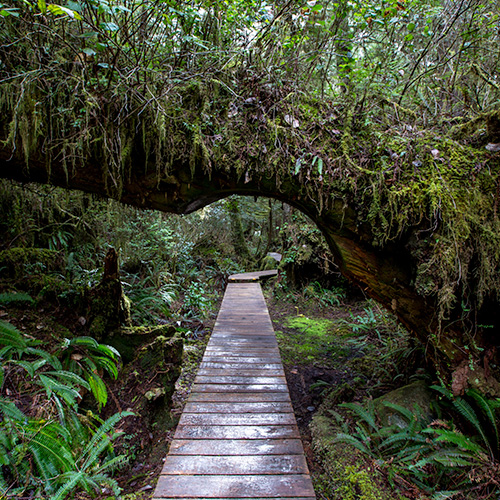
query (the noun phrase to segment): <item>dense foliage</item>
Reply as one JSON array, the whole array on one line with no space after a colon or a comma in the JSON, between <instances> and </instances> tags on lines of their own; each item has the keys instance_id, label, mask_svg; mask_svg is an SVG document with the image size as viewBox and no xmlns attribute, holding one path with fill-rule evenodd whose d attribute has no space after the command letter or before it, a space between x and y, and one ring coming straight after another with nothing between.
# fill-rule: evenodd
<instances>
[{"instance_id":1,"label":"dense foliage","mask_svg":"<svg viewBox=\"0 0 500 500\"><path fill-rule=\"evenodd\" d=\"M152 186L171 182L171 174L179 164L209 175L233 170L244 180L275 178L278 198L286 199L291 186L299 185L301 199L312 200L319 216L339 202L354 211L353 227L363 228L362 238L375 249L384 249L401 239L416 261L412 285L423 300L435 303L439 322L450 318L466 332L460 346L467 366L481 365L487 374L495 342L496 308L500 296L499 153L500 146L499 15L497 0L327 0L323 1L197 0L79 0L56 4L41 0L4 0L0 5L0 127L6 159L22 153L26 165L43 163L49 179L54 165L62 165L68 181L75 173L89 170L88 190L92 190L94 165L102 165L107 196L119 198L127 184L133 184L135 169L144 169ZM131 299L134 324L177 321L187 337L196 338L201 321L209 315L227 275L251 265L262 266L268 250L284 250L283 274L275 293L297 301L296 285L305 285L298 296L331 307L345 300L345 291L335 279L335 268L316 229L299 216L280 211L277 203L229 200L182 219L151 212L145 213L85 195L5 184L1 191L2 275L1 304L8 310L17 303L38 305L48 300L80 312L84 324L87 290L101 280L102 260L110 245L120 251L124 292ZM103 370L116 377L117 360L106 347L83 336L59 336L59 347L46 351L9 323L2 324L2 367L0 440L3 491L22 491L21 477L29 478L25 488L62 498L76 484L93 493L102 480L116 486L105 474L123 459L114 456L107 435L120 416L102 421L96 414L107 404ZM405 428L381 425L373 415L350 405L362 422L344 438L399 476L408 463L421 487L453 470L449 498L464 485L466 466L470 478L487 477L478 491L486 498L496 488L488 475L497 467L498 443L462 437L451 423L430 425L400 409ZM469 391L481 411L464 415L481 439L484 424L497 431L496 402ZM32 401L13 398L34 387L43 397L44 416L37 413ZM90 424L80 409L79 395L86 390L96 399ZM352 329L358 333L378 319L367 311ZM62 459L39 453L43 435ZM464 400L445 395L459 411ZM430 342L439 345L441 332L437 328ZM313 281L303 279L305 268L315 276ZM476 338L488 339L489 345L477 345ZM325 281L323 271L333 271Z\"/></svg>"}]
</instances>

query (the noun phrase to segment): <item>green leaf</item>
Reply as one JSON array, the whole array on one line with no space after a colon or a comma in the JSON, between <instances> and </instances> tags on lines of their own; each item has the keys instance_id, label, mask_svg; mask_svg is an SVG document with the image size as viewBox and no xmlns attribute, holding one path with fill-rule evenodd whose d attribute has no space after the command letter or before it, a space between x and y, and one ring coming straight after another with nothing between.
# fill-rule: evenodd
<instances>
[{"instance_id":1,"label":"green leaf","mask_svg":"<svg viewBox=\"0 0 500 500\"><path fill-rule=\"evenodd\" d=\"M314 12L321 12L319 11L323 10L323 5L319 4L315 4L314 6L310 7L310 10Z\"/></svg>"},{"instance_id":2,"label":"green leaf","mask_svg":"<svg viewBox=\"0 0 500 500\"><path fill-rule=\"evenodd\" d=\"M104 23L100 23L100 27L104 30L107 31L114 32L119 30L119 26L115 23L111 22L102 22Z\"/></svg>"},{"instance_id":3,"label":"green leaf","mask_svg":"<svg viewBox=\"0 0 500 500\"><path fill-rule=\"evenodd\" d=\"M104 383L100 377L93 373L89 379L89 383L91 391L99 405L100 408L106 405L108 395L106 387Z\"/></svg>"},{"instance_id":4,"label":"green leaf","mask_svg":"<svg viewBox=\"0 0 500 500\"><path fill-rule=\"evenodd\" d=\"M296 161L295 166L294 175L297 175L299 173L301 166L301 158L298 158Z\"/></svg>"},{"instance_id":5,"label":"green leaf","mask_svg":"<svg viewBox=\"0 0 500 500\"><path fill-rule=\"evenodd\" d=\"M68 16L73 19L82 20L82 19L81 15L77 12L66 7L61 6L56 4L48 4L47 7L48 11L52 13L54 15Z\"/></svg>"},{"instance_id":6,"label":"green leaf","mask_svg":"<svg viewBox=\"0 0 500 500\"><path fill-rule=\"evenodd\" d=\"M45 14L47 10L47 5L45 0L38 0L38 6L42 14Z\"/></svg>"},{"instance_id":7,"label":"green leaf","mask_svg":"<svg viewBox=\"0 0 500 500\"><path fill-rule=\"evenodd\" d=\"M415 23L412 22L407 25L408 32L410 32L410 33L414 31L415 27Z\"/></svg>"},{"instance_id":8,"label":"green leaf","mask_svg":"<svg viewBox=\"0 0 500 500\"><path fill-rule=\"evenodd\" d=\"M322 175L323 171L323 160L322 158L318 158L318 171L319 175Z\"/></svg>"},{"instance_id":9,"label":"green leaf","mask_svg":"<svg viewBox=\"0 0 500 500\"><path fill-rule=\"evenodd\" d=\"M5 9L1 9L0 12L0 16L5 17L11 16L18 17L19 17L19 9L15 8L9 8Z\"/></svg>"}]
</instances>

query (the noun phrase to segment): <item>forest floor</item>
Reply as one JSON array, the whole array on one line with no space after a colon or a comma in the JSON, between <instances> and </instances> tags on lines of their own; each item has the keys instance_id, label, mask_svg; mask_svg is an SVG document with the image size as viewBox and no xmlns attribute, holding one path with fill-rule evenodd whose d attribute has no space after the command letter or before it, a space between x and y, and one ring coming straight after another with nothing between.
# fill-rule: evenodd
<instances>
[{"instance_id":1,"label":"forest floor","mask_svg":"<svg viewBox=\"0 0 500 500\"><path fill-rule=\"evenodd\" d=\"M371 314L373 319L382 315L373 311L374 305L361 297L326 307L314 298L307 298L300 294L289 293L286 297L274 297L272 285L264 287L270 315L277 335L293 406L313 479L319 485L318 490L322 491L324 478L321 461L315 453L309 424L328 393L333 389L346 383L353 388L350 399L362 399L373 386L384 386L385 382L375 381L370 374L370 362L353 366L353 362L367 357L361 343L370 342L370 335L375 336L366 318ZM117 441L117 453L128 454L132 465L117 475L122 492L118 498L125 500L146 500L151 498L171 440L200 363L215 321L216 310L204 324L195 321L182 324L185 334L183 370L176 384L168 432L145 424L147 416L141 414L138 395L148 390L150 380L143 379L139 385L129 378L120 376L117 381L107 381L110 399L103 416L126 410L135 412L137 417L128 417L120 427L125 436ZM9 321L22 331L28 333L37 332L37 338L42 339L45 347L66 336L85 334L75 312L51 302L45 302L34 308L0 308L0 318ZM352 328L360 324L370 327L358 332L362 337L352 336ZM115 498L110 490L105 490L96 498L111 500ZM80 500L89 498L85 493L76 496ZM127 373L134 373L134 367L127 366ZM317 498L328 499L321 492Z\"/></svg>"}]
</instances>

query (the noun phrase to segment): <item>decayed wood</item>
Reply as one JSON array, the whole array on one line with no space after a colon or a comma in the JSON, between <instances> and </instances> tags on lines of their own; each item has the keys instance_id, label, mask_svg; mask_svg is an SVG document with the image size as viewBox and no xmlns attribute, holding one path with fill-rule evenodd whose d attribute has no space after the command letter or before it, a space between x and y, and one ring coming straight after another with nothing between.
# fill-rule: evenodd
<instances>
[{"instance_id":1,"label":"decayed wood","mask_svg":"<svg viewBox=\"0 0 500 500\"><path fill-rule=\"evenodd\" d=\"M200 499L226 500L249 499L314 500L314 493L290 400L276 339L260 287L257 283L232 284L228 286L213 332L178 425L153 498L157 500L182 499Z\"/></svg>"}]
</instances>

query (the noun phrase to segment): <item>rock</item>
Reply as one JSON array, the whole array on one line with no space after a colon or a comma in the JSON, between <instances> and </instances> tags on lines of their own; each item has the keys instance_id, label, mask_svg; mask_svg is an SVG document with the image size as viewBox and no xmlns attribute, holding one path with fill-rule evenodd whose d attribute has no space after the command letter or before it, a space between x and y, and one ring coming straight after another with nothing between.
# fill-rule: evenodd
<instances>
[{"instance_id":1,"label":"rock","mask_svg":"<svg viewBox=\"0 0 500 500\"><path fill-rule=\"evenodd\" d=\"M383 425L398 424L406 426L404 418L396 411L387 407L382 403L387 402L392 403L414 412L416 407L420 408L422 415L430 420L432 419L432 413L431 406L435 398L432 392L424 381L420 380L392 391L374 400L374 407Z\"/></svg>"}]
</instances>

